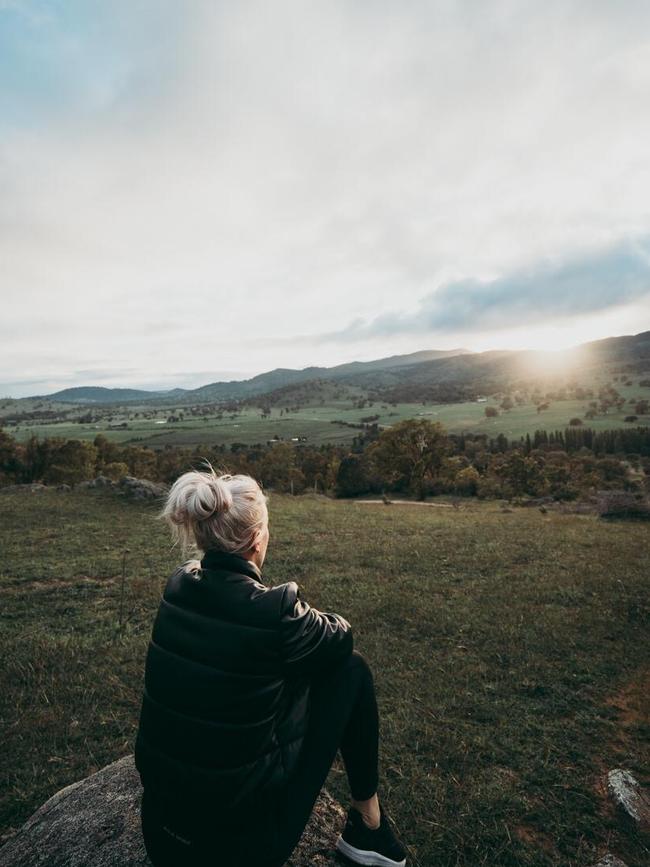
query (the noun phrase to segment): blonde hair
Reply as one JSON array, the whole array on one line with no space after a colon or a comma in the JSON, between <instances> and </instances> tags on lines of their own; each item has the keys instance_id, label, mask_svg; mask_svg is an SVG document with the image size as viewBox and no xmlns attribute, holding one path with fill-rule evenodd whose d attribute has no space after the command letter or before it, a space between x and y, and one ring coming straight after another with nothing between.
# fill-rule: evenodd
<instances>
[{"instance_id":1,"label":"blonde hair","mask_svg":"<svg viewBox=\"0 0 650 867\"><path fill-rule=\"evenodd\" d=\"M176 541L181 543L183 550L195 547L204 552L213 548L232 553L241 553L251 549L268 520L267 499L257 482L250 476L242 474L231 475L226 473L218 475L211 466L207 472L191 471L180 476L170 488L164 508L159 517L167 522Z\"/></svg>"}]
</instances>

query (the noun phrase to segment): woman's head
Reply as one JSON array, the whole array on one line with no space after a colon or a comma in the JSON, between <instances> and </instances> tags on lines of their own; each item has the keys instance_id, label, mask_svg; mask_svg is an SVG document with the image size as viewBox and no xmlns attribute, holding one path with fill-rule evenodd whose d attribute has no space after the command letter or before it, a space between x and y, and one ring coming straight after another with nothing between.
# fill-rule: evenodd
<instances>
[{"instance_id":1,"label":"woman's head","mask_svg":"<svg viewBox=\"0 0 650 867\"><path fill-rule=\"evenodd\" d=\"M161 515L169 524L174 535L184 548L194 545L204 552L211 549L247 555L261 566L268 541L268 522L267 499L254 479L247 475L216 474L211 468L204 472L194 471L188 472L179 477L170 489L165 506Z\"/></svg>"}]
</instances>

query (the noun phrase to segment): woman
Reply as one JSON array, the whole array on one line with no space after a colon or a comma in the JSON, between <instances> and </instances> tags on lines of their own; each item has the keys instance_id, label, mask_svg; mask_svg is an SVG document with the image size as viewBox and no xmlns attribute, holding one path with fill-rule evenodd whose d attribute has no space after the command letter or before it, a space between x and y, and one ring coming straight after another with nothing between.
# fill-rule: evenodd
<instances>
[{"instance_id":1,"label":"woman","mask_svg":"<svg viewBox=\"0 0 650 867\"><path fill-rule=\"evenodd\" d=\"M142 824L146 848L155 867L206 865L230 867L279 867L286 862L299 840L339 747L350 783L352 802L336 847L357 864L401 867L405 864L405 850L394 835L378 797L378 715L372 674L364 658L354 649L351 626L341 615L319 612L302 600L294 580L275 587L266 586L261 572L269 539L267 500L255 480L245 475L216 475L211 467L209 472L187 472L172 485L162 514L185 549L193 544L204 556L181 564L168 579L153 628L146 662L144 694L134 757L143 783Z\"/></svg>"}]
</instances>

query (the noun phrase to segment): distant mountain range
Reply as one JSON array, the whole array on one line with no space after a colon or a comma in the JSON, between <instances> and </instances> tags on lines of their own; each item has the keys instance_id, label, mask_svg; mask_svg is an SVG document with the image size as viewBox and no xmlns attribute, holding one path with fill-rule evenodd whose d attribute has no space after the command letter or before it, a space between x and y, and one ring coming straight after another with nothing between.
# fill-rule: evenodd
<instances>
[{"instance_id":1,"label":"distant mountain range","mask_svg":"<svg viewBox=\"0 0 650 867\"><path fill-rule=\"evenodd\" d=\"M175 389L167 391L150 391L124 388L86 387L69 388L36 398L76 404L114 404L156 402L186 404L244 400L264 395L272 402L274 392L283 393L290 387L312 382L330 381L388 396L395 389L403 395L402 399L417 400L439 395L444 399L445 389L494 386L543 372L545 363L551 364L552 352L494 350L475 354L464 349L446 350L425 350L403 355L396 355L365 362L354 362L328 367L310 367L302 369L278 368L241 381L215 382L193 389ZM650 372L650 330L634 335L608 338L577 346L562 356L569 370L602 370L612 366L629 373Z\"/></svg>"},{"instance_id":2,"label":"distant mountain range","mask_svg":"<svg viewBox=\"0 0 650 867\"><path fill-rule=\"evenodd\" d=\"M397 355L365 362L351 362L328 368L315 366L302 369L277 368L246 380L211 383L194 389L177 388L172 390L151 391L135 389L88 386L67 388L47 395L29 397L54 401L83 404L98 403L117 403L179 400L197 402L235 400L267 393L286 386L318 379L340 379L384 370L411 366L470 352L464 349L449 350L425 350L403 355Z\"/></svg>"}]
</instances>

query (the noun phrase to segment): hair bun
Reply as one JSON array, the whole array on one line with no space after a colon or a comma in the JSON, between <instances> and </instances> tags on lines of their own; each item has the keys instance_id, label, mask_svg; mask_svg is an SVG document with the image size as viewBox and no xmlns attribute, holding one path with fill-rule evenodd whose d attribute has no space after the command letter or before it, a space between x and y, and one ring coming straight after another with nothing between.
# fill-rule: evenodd
<instances>
[{"instance_id":1,"label":"hair bun","mask_svg":"<svg viewBox=\"0 0 650 867\"><path fill-rule=\"evenodd\" d=\"M266 498L257 482L251 477L243 474L233 475L225 473L218 477L211 466L209 472L190 471L179 477L169 491L164 509L160 516L168 522L176 539L181 541L184 547L193 544L205 551L211 548L234 552L248 551L252 546L256 537L268 520Z\"/></svg>"},{"instance_id":2,"label":"hair bun","mask_svg":"<svg viewBox=\"0 0 650 867\"><path fill-rule=\"evenodd\" d=\"M203 473L196 473L193 495L188 498L189 511L196 520L204 520L217 513L222 513L228 511L232 505L232 495L227 485L219 478Z\"/></svg>"}]
</instances>

